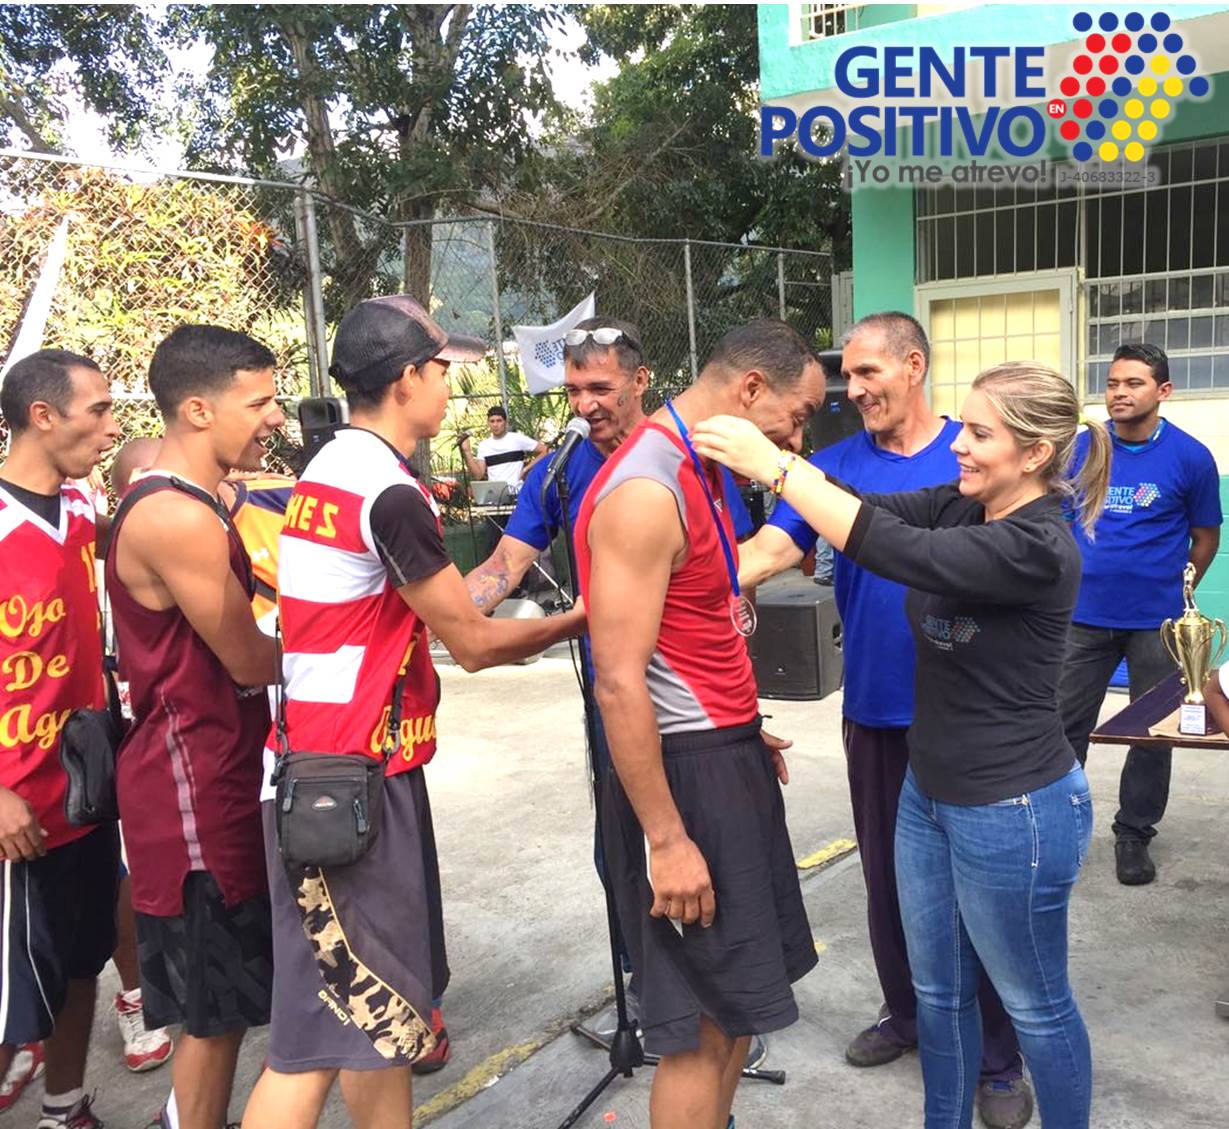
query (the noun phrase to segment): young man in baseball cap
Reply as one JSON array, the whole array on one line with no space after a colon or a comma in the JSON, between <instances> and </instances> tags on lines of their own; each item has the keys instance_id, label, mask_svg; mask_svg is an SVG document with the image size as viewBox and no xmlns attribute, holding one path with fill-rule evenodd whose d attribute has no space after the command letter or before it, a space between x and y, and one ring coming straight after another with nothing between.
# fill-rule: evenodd
<instances>
[{"instance_id":1,"label":"young man in baseball cap","mask_svg":"<svg viewBox=\"0 0 1229 1129\"><path fill-rule=\"evenodd\" d=\"M406 462L419 440L438 434L449 398L448 363L479 359L486 351L481 340L447 333L412 298L395 295L361 302L339 324L331 373L345 391L352 421L310 461L291 497L280 542L278 569L286 727L290 750L386 758L381 831L366 854L352 866L288 872L280 860L272 802L263 805L276 956L269 1062L244 1114L246 1129L297 1129L314 1126L337 1075L353 1122L359 1129L410 1129L412 1063L432 1052L431 1005L447 985L437 858L423 767L434 756L439 688L426 640L429 627L469 672L529 655L584 629L583 612L525 621L488 619L475 607L459 573L446 556L438 511L429 491L413 477ZM400 702L400 724L390 723L396 697Z\"/></svg>"}]
</instances>

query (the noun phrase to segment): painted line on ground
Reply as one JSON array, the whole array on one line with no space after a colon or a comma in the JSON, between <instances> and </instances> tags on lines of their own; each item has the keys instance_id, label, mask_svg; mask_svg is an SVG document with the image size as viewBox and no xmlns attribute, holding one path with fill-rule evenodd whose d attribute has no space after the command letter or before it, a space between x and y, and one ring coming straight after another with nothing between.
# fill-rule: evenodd
<instances>
[{"instance_id":1,"label":"painted line on ground","mask_svg":"<svg viewBox=\"0 0 1229 1129\"><path fill-rule=\"evenodd\" d=\"M839 838L827 844L816 851L797 860L796 865L799 870L810 870L828 865L856 851L856 843L850 838Z\"/></svg>"},{"instance_id":2,"label":"painted line on ground","mask_svg":"<svg viewBox=\"0 0 1229 1129\"><path fill-rule=\"evenodd\" d=\"M574 1024L596 1013L609 1004L613 996L613 985L608 984L601 995L590 1000L571 1015L555 1019L539 1034L532 1039L503 1048L495 1052L466 1072L460 1080L414 1109L414 1124L418 1127L443 1116L488 1088L540 1050L571 1030Z\"/></svg>"}]
</instances>

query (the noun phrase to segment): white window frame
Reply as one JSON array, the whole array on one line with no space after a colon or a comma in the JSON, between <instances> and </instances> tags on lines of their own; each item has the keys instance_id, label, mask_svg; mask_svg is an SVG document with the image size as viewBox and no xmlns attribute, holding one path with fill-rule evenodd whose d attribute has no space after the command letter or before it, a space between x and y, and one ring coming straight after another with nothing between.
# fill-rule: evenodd
<instances>
[{"instance_id":1,"label":"white window frame","mask_svg":"<svg viewBox=\"0 0 1229 1129\"><path fill-rule=\"evenodd\" d=\"M915 286L915 315L930 338L931 330L929 314L931 301L984 297L992 295L1058 289L1060 320L1059 325L1062 372L1073 381L1078 396L1083 400L1084 366L1081 362L1082 346L1080 330L1079 303L1081 292L1080 271L1076 268L1065 268L1060 270L1033 272L1011 275L920 284ZM928 380L928 392L933 389L933 380Z\"/></svg>"}]
</instances>

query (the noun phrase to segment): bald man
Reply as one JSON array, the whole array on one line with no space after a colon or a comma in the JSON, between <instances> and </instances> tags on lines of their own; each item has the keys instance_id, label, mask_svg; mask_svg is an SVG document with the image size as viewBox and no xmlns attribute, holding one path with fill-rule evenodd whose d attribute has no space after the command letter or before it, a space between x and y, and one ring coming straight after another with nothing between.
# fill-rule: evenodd
<instances>
[{"instance_id":1,"label":"bald man","mask_svg":"<svg viewBox=\"0 0 1229 1129\"><path fill-rule=\"evenodd\" d=\"M110 481L112 492L117 499L122 497L130 484L133 475L154 465L161 445L161 438L141 437L127 441L117 452L110 471Z\"/></svg>"}]
</instances>

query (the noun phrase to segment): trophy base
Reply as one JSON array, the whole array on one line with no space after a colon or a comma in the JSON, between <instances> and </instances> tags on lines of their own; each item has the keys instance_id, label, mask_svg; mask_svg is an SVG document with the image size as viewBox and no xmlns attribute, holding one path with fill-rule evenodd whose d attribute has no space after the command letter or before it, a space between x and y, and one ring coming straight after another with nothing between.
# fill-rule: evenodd
<instances>
[{"instance_id":1,"label":"trophy base","mask_svg":"<svg viewBox=\"0 0 1229 1129\"><path fill-rule=\"evenodd\" d=\"M1217 731L1216 727L1209 719L1205 705L1199 704L1182 703L1180 707L1178 730L1181 734L1189 736L1206 736Z\"/></svg>"}]
</instances>

